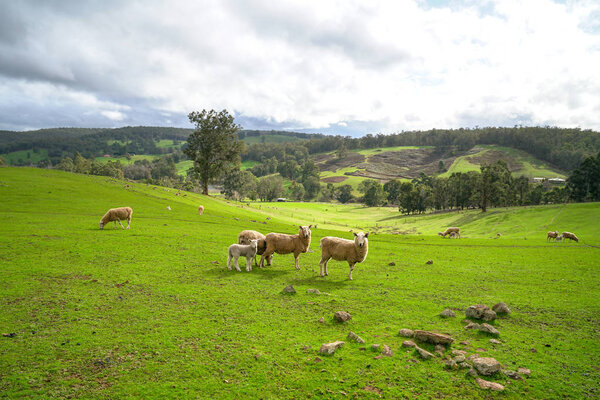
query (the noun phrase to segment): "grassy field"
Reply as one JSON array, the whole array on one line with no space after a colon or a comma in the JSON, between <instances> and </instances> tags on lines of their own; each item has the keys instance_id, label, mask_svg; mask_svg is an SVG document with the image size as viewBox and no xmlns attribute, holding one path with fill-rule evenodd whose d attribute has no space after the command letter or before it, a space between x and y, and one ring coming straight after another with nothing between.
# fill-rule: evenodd
<instances>
[{"instance_id":1,"label":"grassy field","mask_svg":"<svg viewBox=\"0 0 600 400\"><path fill-rule=\"evenodd\" d=\"M262 204L259 210L196 194L175 197L176 190L129 184L107 178L28 168L0 168L1 230L0 324L3 333L14 333L14 337L0 337L0 392L4 398L439 398L510 399L595 398L599 397L600 361L596 348L600 334L600 277L598 273L600 249L589 245L592 236L598 237L598 204L491 211L485 219L469 214L451 214L465 219L465 239L445 240L432 234L450 216L436 215L410 221L422 235L370 234L368 259L355 269L353 282L347 279L347 263L330 261L329 277L318 277L319 239L326 235L351 236L346 229L326 230L319 219L341 218L362 227L382 210L314 204L309 214L297 215L291 204ZM401 347L400 328L433 330L454 336L453 348L496 358L508 369L529 368L532 376L520 382L498 375L487 378L507 386L502 394L481 390L465 372L446 370L441 359L421 360L415 352ZM247 273L226 270L226 250L242 229L296 233L298 224L312 223L311 215L317 219L310 252L300 256L300 270L294 270L292 255L275 255L273 266ZM463 311L468 305L482 303L491 306L500 300L508 303L513 313L492 322L500 332L501 345L492 345L485 334L464 330ZM126 205L134 209L131 230L98 229L98 221L108 208ZM583 243L546 243L536 227L541 224L567 226L584 238ZM349 341L331 357L318 354L320 344L345 339L350 330L367 340L365 346ZM389 344L395 356L375 360L370 344ZM333 323L332 314L340 309L350 312L354 318L345 324ZM495 240L486 238L492 233L518 224L521 230ZM441 319L437 314L447 307L456 311L458 319ZM283 295L280 290L291 283L298 290L296 295ZM318 296L305 292L312 287L331 294ZM205 205L205 215L197 215L197 204Z\"/></svg>"},{"instance_id":2,"label":"grassy field","mask_svg":"<svg viewBox=\"0 0 600 400\"><path fill-rule=\"evenodd\" d=\"M36 153L32 150L24 150L3 154L1 155L5 160L8 164L15 164L21 162L36 164L40 161L48 158L48 151L45 149L41 149Z\"/></svg>"}]
</instances>

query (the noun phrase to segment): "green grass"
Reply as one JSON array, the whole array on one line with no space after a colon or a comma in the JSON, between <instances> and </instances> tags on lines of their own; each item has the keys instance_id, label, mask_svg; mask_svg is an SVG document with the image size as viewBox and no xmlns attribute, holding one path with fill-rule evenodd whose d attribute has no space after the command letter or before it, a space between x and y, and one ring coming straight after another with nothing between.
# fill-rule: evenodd
<instances>
[{"instance_id":1,"label":"green grass","mask_svg":"<svg viewBox=\"0 0 600 400\"><path fill-rule=\"evenodd\" d=\"M173 140L169 139L162 139L156 142L156 146L159 148L178 148L182 147L185 142L186 141L179 141L179 144L175 145Z\"/></svg>"},{"instance_id":2,"label":"green grass","mask_svg":"<svg viewBox=\"0 0 600 400\"><path fill-rule=\"evenodd\" d=\"M138 160L145 160L152 161L161 157L160 155L134 155L127 158L126 156L112 157L95 157L95 161L102 163L106 163L110 160L111 161L120 161L124 165L129 165L133 163Z\"/></svg>"},{"instance_id":3,"label":"green grass","mask_svg":"<svg viewBox=\"0 0 600 400\"><path fill-rule=\"evenodd\" d=\"M31 149L29 150L22 150L4 154L0 155L5 159L7 163L12 165L17 163L21 160L26 163L36 164L40 161L48 158L48 150L44 149L39 150L37 154Z\"/></svg>"},{"instance_id":4,"label":"green grass","mask_svg":"<svg viewBox=\"0 0 600 400\"><path fill-rule=\"evenodd\" d=\"M359 150L351 150L361 154L367 157L378 154L386 152L395 151L412 150L417 149L422 149L433 148L433 146L395 146L391 147L385 147L369 149Z\"/></svg>"},{"instance_id":5,"label":"green grass","mask_svg":"<svg viewBox=\"0 0 600 400\"><path fill-rule=\"evenodd\" d=\"M536 399L597 397L600 377L596 347L599 339L600 279L598 272L599 249L582 243L547 244L544 238L508 234L495 241L485 238L499 226L515 226L517 219L527 235L553 213L555 223L571 227L589 244L588 235L597 234L598 203L544 209L492 210L495 220L478 219L468 213L454 216L465 219L465 239L451 240L429 235L370 234L368 259L354 270L354 281L347 280L348 264L331 261L327 278L318 277L319 241L324 235L351 236L346 229L326 230L320 221L313 231L312 252L300 255L300 271L294 269L292 255L275 255L273 266L248 272L228 271L225 265L227 247L242 229L296 233L297 225L343 214L346 221L368 221L378 210L315 204L309 207L310 214L296 215L291 203L263 204L259 210L201 195L175 196L176 190L121 182L109 178L27 168L0 168L0 193L3 224L0 230L0 295L2 332L17 334L14 338L0 337L0 393L7 398L378 398L413 398ZM480 390L464 371L447 371L439 358L423 361L411 350L401 348L400 328L438 330L456 338L452 347L473 353L479 347L510 369L529 367L533 374L524 381L512 381L501 394ZM492 304L507 301L513 313L492 323L500 330L503 344L492 346L485 335L463 330L462 310L474 303ZM108 208L125 205L134 207L131 230L98 229L98 221ZM366 346L349 342L332 357L318 354L320 344L345 339L350 329L366 339ZM369 348L372 343L388 344L395 353L392 358L375 359ZM350 311L354 319L342 325L331 321L336 310ZM424 232L434 228L431 218L442 224L448 216L436 215L423 218ZM436 314L450 306L460 317L443 321ZM290 283L299 292L289 297L280 293ZM307 288L318 288L331 296L307 295ZM496 375L488 379L505 384L509 379ZM197 216L198 203L206 207L204 215ZM458 344L468 339L470 346Z\"/></svg>"},{"instance_id":6,"label":"green grass","mask_svg":"<svg viewBox=\"0 0 600 400\"><path fill-rule=\"evenodd\" d=\"M241 165L240 169L242 170L246 170L251 168L255 165L260 164L260 162L252 160L246 160L241 163Z\"/></svg>"},{"instance_id":7,"label":"green grass","mask_svg":"<svg viewBox=\"0 0 600 400\"><path fill-rule=\"evenodd\" d=\"M186 161L181 161L177 163L176 162L177 173L180 175L185 177L187 174L188 169L192 167L193 165L193 161L191 160L184 160Z\"/></svg>"}]
</instances>

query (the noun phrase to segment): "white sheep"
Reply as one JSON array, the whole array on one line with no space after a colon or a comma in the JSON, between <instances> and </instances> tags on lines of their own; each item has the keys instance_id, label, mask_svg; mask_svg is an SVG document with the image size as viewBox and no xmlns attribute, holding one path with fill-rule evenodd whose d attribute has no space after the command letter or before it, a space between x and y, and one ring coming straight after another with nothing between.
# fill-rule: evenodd
<instances>
[{"instance_id":1,"label":"white sheep","mask_svg":"<svg viewBox=\"0 0 600 400\"><path fill-rule=\"evenodd\" d=\"M227 265L229 270L231 270L231 259L234 258L234 265L237 271L241 271L238 264L238 258L242 256L246 257L246 271L250 272L252 269L252 258L255 257L257 250L257 244L258 240L254 239L250 240L250 244L246 245L238 244L233 244L229 246L228 251L228 256Z\"/></svg>"},{"instance_id":2,"label":"white sheep","mask_svg":"<svg viewBox=\"0 0 600 400\"><path fill-rule=\"evenodd\" d=\"M556 240L559 235L559 232L557 231L549 231L547 234L547 241Z\"/></svg>"},{"instance_id":3,"label":"white sheep","mask_svg":"<svg viewBox=\"0 0 600 400\"><path fill-rule=\"evenodd\" d=\"M198 211L199 215L202 215L204 211L204 207L201 205L198 207Z\"/></svg>"},{"instance_id":4,"label":"white sheep","mask_svg":"<svg viewBox=\"0 0 600 400\"><path fill-rule=\"evenodd\" d=\"M458 236L459 239L460 237L460 228L456 227L449 227L443 232L438 232L438 236L439 235L445 238L446 236L451 234L452 233L453 233Z\"/></svg>"},{"instance_id":5,"label":"white sheep","mask_svg":"<svg viewBox=\"0 0 600 400\"><path fill-rule=\"evenodd\" d=\"M346 260L349 265L349 280L352 280L352 274L355 264L365 261L368 251L368 233L359 232L354 234L354 241L335 237L328 236L321 239L320 244L321 250L320 273L321 277L328 275L327 266L328 261L332 258L337 261L341 261Z\"/></svg>"},{"instance_id":6,"label":"white sheep","mask_svg":"<svg viewBox=\"0 0 600 400\"><path fill-rule=\"evenodd\" d=\"M459 236L457 232L450 232L449 234L449 238L459 238Z\"/></svg>"},{"instance_id":7,"label":"white sheep","mask_svg":"<svg viewBox=\"0 0 600 400\"><path fill-rule=\"evenodd\" d=\"M132 216L132 208L128 207L122 207L118 208L109 209L107 212L102 218L99 224L100 229L103 229L104 225L109 222L114 221L115 222L114 226L115 230L117 222L121 225L122 229L130 229L130 224ZM125 228L121 222L121 220L127 220L128 222L127 228Z\"/></svg>"},{"instance_id":8,"label":"white sheep","mask_svg":"<svg viewBox=\"0 0 600 400\"><path fill-rule=\"evenodd\" d=\"M300 253L305 253L309 248L311 240L311 233L310 229L312 225L307 226L299 226L299 233L295 235L291 235L278 233L270 233L265 236L266 248L261 257L260 268L264 267L264 260L269 258L273 253L284 254L294 253L295 267L299 271L299 257Z\"/></svg>"},{"instance_id":9,"label":"white sheep","mask_svg":"<svg viewBox=\"0 0 600 400\"><path fill-rule=\"evenodd\" d=\"M250 244L250 241L254 239L258 240L257 249L257 255L262 255L266 248L265 235L257 231L251 230L243 230L238 236L238 244ZM267 265L269 266L271 265L273 256L272 255L267 258ZM254 261L256 266L258 264L255 255Z\"/></svg>"},{"instance_id":10,"label":"white sheep","mask_svg":"<svg viewBox=\"0 0 600 400\"><path fill-rule=\"evenodd\" d=\"M563 240L564 236L562 235L558 235L555 239L556 242L561 242Z\"/></svg>"},{"instance_id":11,"label":"white sheep","mask_svg":"<svg viewBox=\"0 0 600 400\"><path fill-rule=\"evenodd\" d=\"M568 232L564 231L566 232L562 232L562 236L566 239L574 240L574 241L578 242L578 238L574 233Z\"/></svg>"}]
</instances>

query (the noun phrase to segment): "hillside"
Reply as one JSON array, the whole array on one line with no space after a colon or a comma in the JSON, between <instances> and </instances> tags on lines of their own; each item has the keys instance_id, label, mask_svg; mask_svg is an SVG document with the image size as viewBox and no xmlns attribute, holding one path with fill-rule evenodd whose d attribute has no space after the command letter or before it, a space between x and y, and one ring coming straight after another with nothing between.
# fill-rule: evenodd
<instances>
[{"instance_id":1,"label":"hillside","mask_svg":"<svg viewBox=\"0 0 600 400\"><path fill-rule=\"evenodd\" d=\"M562 209L522 208L521 214L501 211L478 221L469 214L459 216L472 232L459 240L445 240L433 235L433 218L445 223L444 214L411 221L423 235L370 234L368 259L355 268L353 281L347 280L347 263L330 261L329 277L319 278L319 240L326 235L349 237L348 229L332 230L321 227L321 219L337 218L329 209L313 208L310 215L319 222L313 233L311 252L300 255L300 270L294 269L292 255L275 255L273 266L242 273L226 270L226 250L242 229L296 233L298 225L312 222L308 216L267 203L257 210L205 196L140 184L129 184L108 178L29 168L0 168L0 196L3 200L0 257L3 278L0 284L0 325L8 336L0 337L0 391L8 398L189 398L200 397L227 398L494 398L499 396L479 388L465 370L448 370L439 356L425 361L412 349L403 348L399 328L431 330L451 335L455 340L444 356L454 349L497 359L506 369L529 368L532 376L513 381L501 374L483 378L505 385L502 399L597 397L600 377L593 350L599 338L600 286L597 248L581 243L548 243L537 235L539 226L553 215L558 226L572 226L586 236L597 233L596 218L581 216L598 214L599 204L570 205ZM463 310L471 304L494 304L500 301L508 303L513 313L490 322L500 331L500 344L490 344L488 335L464 329ZM126 205L134 208L131 230L98 229L98 220L109 207ZM506 235L497 240L485 239L498 229L514 228L519 219L528 238ZM320 345L342 339L347 343L331 357L318 353ZM368 220L364 209L348 207L347 222ZM390 345L394 356L382 358L370 348L374 343ZM342 325L333 321L332 314L340 309L350 312L354 318ZM442 319L437 315L445 308L454 309L458 318ZM345 339L351 330L365 339L365 345ZM282 287L292 284L298 292L294 295L281 294ZM197 215L197 204L205 205L205 215ZM310 287L330 295L307 294ZM426 349L433 352L433 345L420 343Z\"/></svg>"}]
</instances>

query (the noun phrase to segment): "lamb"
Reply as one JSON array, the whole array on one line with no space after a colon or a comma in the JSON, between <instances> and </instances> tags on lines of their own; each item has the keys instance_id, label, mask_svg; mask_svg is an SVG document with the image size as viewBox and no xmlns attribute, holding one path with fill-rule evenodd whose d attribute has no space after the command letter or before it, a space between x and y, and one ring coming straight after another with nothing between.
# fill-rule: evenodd
<instances>
[{"instance_id":1,"label":"lamb","mask_svg":"<svg viewBox=\"0 0 600 400\"><path fill-rule=\"evenodd\" d=\"M450 232L449 234L449 238L458 238L459 236L457 232Z\"/></svg>"},{"instance_id":2,"label":"lamb","mask_svg":"<svg viewBox=\"0 0 600 400\"><path fill-rule=\"evenodd\" d=\"M245 256L247 261L246 264L246 271L250 272L252 269L252 258L256 256L258 240L254 239L250 240L250 244L246 245L238 244L233 244L229 246L228 251L228 256L227 265L229 270L231 270L231 259L234 258L234 266L239 273L241 271L238 264L238 258L241 256Z\"/></svg>"},{"instance_id":3,"label":"lamb","mask_svg":"<svg viewBox=\"0 0 600 400\"><path fill-rule=\"evenodd\" d=\"M570 240L578 242L578 237L574 234L570 232L565 232L567 231L563 232L562 231L562 236L566 239L570 239Z\"/></svg>"},{"instance_id":4,"label":"lamb","mask_svg":"<svg viewBox=\"0 0 600 400\"><path fill-rule=\"evenodd\" d=\"M350 240L328 236L321 239L320 244L321 250L320 273L321 277L328 275L327 266L328 261L332 258L338 261L346 260L349 265L349 280L352 280L352 274L355 264L365 261L368 251L368 233L359 232L354 234L354 241Z\"/></svg>"},{"instance_id":5,"label":"lamb","mask_svg":"<svg viewBox=\"0 0 600 400\"><path fill-rule=\"evenodd\" d=\"M299 271L299 257L300 253L305 253L309 248L311 240L311 233L310 229L312 225L307 226L299 226L299 233L295 235L291 235L278 233L270 233L265 236L266 248L261 257L260 268L264 267L264 260L272 256L273 253L284 254L294 253L295 267Z\"/></svg>"},{"instance_id":6,"label":"lamb","mask_svg":"<svg viewBox=\"0 0 600 400\"><path fill-rule=\"evenodd\" d=\"M445 238L446 236L451 234L452 233L453 233L458 236L459 239L460 237L460 228L456 227L449 227L443 232L438 232L438 236L439 235Z\"/></svg>"},{"instance_id":7,"label":"lamb","mask_svg":"<svg viewBox=\"0 0 600 400\"><path fill-rule=\"evenodd\" d=\"M563 240L564 236L562 235L558 235L555 239L556 242L561 242Z\"/></svg>"},{"instance_id":8,"label":"lamb","mask_svg":"<svg viewBox=\"0 0 600 400\"><path fill-rule=\"evenodd\" d=\"M109 222L114 221L115 222L114 226L115 230L118 221L123 229L131 229L130 228L130 224L132 216L132 208L128 207L121 207L117 208L109 209L107 212L102 218L99 224L100 229L103 229L104 225ZM127 220L129 225L125 228L121 222L121 220Z\"/></svg>"},{"instance_id":9,"label":"lamb","mask_svg":"<svg viewBox=\"0 0 600 400\"><path fill-rule=\"evenodd\" d=\"M204 207L201 205L198 207L198 211L199 215L202 215L204 211Z\"/></svg>"},{"instance_id":10,"label":"lamb","mask_svg":"<svg viewBox=\"0 0 600 400\"><path fill-rule=\"evenodd\" d=\"M257 250L257 255L262 255L266 248L265 236L259 232L252 230L243 230L238 236L238 244L250 244L250 240L254 239L258 239ZM267 265L270 266L272 261L272 254L267 260ZM254 261L256 266L258 264L255 255Z\"/></svg>"},{"instance_id":11,"label":"lamb","mask_svg":"<svg viewBox=\"0 0 600 400\"><path fill-rule=\"evenodd\" d=\"M547 241L551 241L552 239L556 240L559 235L559 232L557 231L549 231L547 234Z\"/></svg>"}]
</instances>

